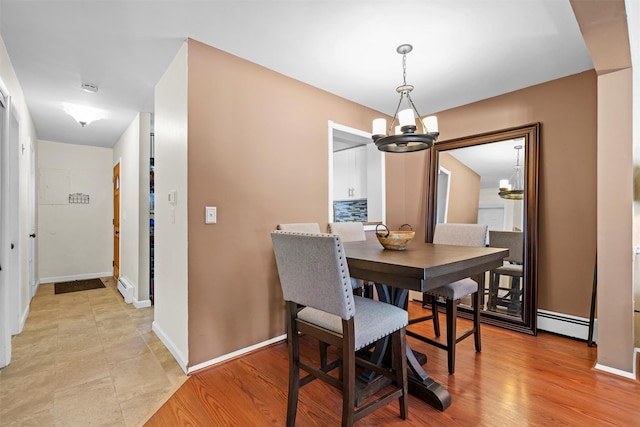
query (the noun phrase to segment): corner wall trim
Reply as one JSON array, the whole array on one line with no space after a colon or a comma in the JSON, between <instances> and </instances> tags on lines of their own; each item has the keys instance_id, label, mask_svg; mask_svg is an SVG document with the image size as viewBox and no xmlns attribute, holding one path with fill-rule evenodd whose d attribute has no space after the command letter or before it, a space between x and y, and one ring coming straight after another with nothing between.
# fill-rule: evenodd
<instances>
[{"instance_id":1,"label":"corner wall trim","mask_svg":"<svg viewBox=\"0 0 640 427\"><path fill-rule=\"evenodd\" d=\"M133 302L133 304L136 309L149 307L151 306L151 302L149 299L145 300L139 301L134 297Z\"/></svg>"},{"instance_id":2,"label":"corner wall trim","mask_svg":"<svg viewBox=\"0 0 640 427\"><path fill-rule=\"evenodd\" d=\"M606 366L599 364L594 365L594 369L613 374L624 377L629 379L636 380L635 374L629 372Z\"/></svg>"},{"instance_id":3,"label":"corner wall trim","mask_svg":"<svg viewBox=\"0 0 640 427\"><path fill-rule=\"evenodd\" d=\"M225 361L242 355L269 345L282 341L286 338L285 334L278 336L273 338L262 342L233 352L190 367L188 369L188 374L192 373L195 371L209 367Z\"/></svg>"},{"instance_id":4,"label":"corner wall trim","mask_svg":"<svg viewBox=\"0 0 640 427\"><path fill-rule=\"evenodd\" d=\"M179 351L175 345L162 330L154 320L152 323L152 329L165 346L173 356L185 374L188 374L187 367L187 360L185 356Z\"/></svg>"},{"instance_id":5,"label":"corner wall trim","mask_svg":"<svg viewBox=\"0 0 640 427\"><path fill-rule=\"evenodd\" d=\"M27 304L26 308L23 313L20 319L19 326L18 334L22 333L24 327L27 320L28 316L30 312L30 304L31 303Z\"/></svg>"},{"instance_id":6,"label":"corner wall trim","mask_svg":"<svg viewBox=\"0 0 640 427\"><path fill-rule=\"evenodd\" d=\"M537 313L537 329L541 330L587 341L589 329L589 319L556 312L539 309ZM597 318L594 327L594 334L593 341L597 343Z\"/></svg>"}]
</instances>

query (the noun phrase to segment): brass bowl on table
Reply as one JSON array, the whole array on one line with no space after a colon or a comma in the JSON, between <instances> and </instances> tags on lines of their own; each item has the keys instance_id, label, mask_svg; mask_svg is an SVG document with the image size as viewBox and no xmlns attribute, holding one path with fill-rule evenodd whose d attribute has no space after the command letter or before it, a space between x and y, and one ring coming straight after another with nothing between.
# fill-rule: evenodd
<instances>
[{"instance_id":1,"label":"brass bowl on table","mask_svg":"<svg viewBox=\"0 0 640 427\"><path fill-rule=\"evenodd\" d=\"M402 230L396 231L390 231L386 225L382 224L378 224L376 227L376 237L385 250L396 250L400 251L405 250L407 245L415 237L415 232L411 230L407 231ZM400 228L407 226L411 228L410 224L403 224ZM380 226L384 227L384 230L379 230Z\"/></svg>"}]
</instances>

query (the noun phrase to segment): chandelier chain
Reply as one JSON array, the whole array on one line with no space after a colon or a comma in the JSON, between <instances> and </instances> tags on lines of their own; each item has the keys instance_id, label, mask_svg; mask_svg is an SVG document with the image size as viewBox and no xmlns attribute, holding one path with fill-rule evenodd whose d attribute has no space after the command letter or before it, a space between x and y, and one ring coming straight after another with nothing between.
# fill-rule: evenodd
<instances>
[{"instance_id":1,"label":"chandelier chain","mask_svg":"<svg viewBox=\"0 0 640 427\"><path fill-rule=\"evenodd\" d=\"M406 77L406 54L403 54L402 64L403 66L403 85L407 86Z\"/></svg>"}]
</instances>

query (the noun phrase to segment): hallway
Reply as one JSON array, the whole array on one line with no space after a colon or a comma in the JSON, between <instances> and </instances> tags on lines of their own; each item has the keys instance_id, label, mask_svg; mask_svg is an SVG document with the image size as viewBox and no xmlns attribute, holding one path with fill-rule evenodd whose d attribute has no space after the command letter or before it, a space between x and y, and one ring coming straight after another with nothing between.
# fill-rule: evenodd
<instances>
[{"instance_id":1,"label":"hallway","mask_svg":"<svg viewBox=\"0 0 640 427\"><path fill-rule=\"evenodd\" d=\"M153 307L138 309L124 303L113 278L102 278L106 288L55 295L53 284L41 284L31 303L31 310L22 333L12 338L12 363L0 371L0 426L34 425L43 426L62 425L75 426L84 425L138 426L155 412L170 395L182 385L187 378L170 353L152 331Z\"/></svg>"}]
</instances>

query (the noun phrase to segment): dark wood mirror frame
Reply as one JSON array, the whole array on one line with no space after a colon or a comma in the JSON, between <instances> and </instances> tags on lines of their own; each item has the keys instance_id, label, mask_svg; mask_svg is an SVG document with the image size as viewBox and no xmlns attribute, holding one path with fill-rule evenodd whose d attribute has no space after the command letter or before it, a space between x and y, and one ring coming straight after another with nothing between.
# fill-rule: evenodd
<instances>
[{"instance_id":1,"label":"dark wood mirror frame","mask_svg":"<svg viewBox=\"0 0 640 427\"><path fill-rule=\"evenodd\" d=\"M482 322L534 335L537 333L537 280L538 222L538 176L540 124L535 123L519 127L511 128L498 131L459 138L438 142L431 148L428 161L427 174L426 241L431 243L436 222L437 180L439 167L438 160L438 154L444 151L519 138L524 138L525 191L523 200L524 226L524 252L522 317L518 317L482 310L481 318ZM472 310L461 307L458 312L461 316L470 317Z\"/></svg>"}]
</instances>

